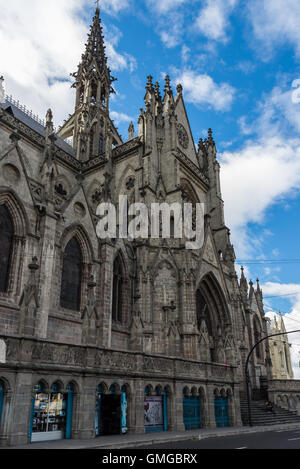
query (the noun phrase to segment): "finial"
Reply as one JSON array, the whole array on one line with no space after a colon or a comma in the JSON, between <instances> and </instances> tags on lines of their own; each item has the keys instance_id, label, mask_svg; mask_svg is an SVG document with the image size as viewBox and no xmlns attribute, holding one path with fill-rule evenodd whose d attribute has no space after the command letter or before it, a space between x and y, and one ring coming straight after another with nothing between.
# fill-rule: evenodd
<instances>
[{"instance_id":1,"label":"finial","mask_svg":"<svg viewBox=\"0 0 300 469\"><path fill-rule=\"evenodd\" d=\"M177 87L177 93L180 94L182 93L183 89L182 85L180 84L178 84Z\"/></svg>"},{"instance_id":2,"label":"finial","mask_svg":"<svg viewBox=\"0 0 300 469\"><path fill-rule=\"evenodd\" d=\"M52 123L53 119L53 114L51 109L48 109L46 116L46 123L47 125L51 123Z\"/></svg>"},{"instance_id":3,"label":"finial","mask_svg":"<svg viewBox=\"0 0 300 469\"><path fill-rule=\"evenodd\" d=\"M170 91L170 79L169 75L166 75L165 80L165 90L166 92Z\"/></svg>"},{"instance_id":4,"label":"finial","mask_svg":"<svg viewBox=\"0 0 300 469\"><path fill-rule=\"evenodd\" d=\"M156 82L155 85L155 93L158 97L160 94L160 86L158 82Z\"/></svg>"},{"instance_id":5,"label":"finial","mask_svg":"<svg viewBox=\"0 0 300 469\"><path fill-rule=\"evenodd\" d=\"M0 105L5 102L5 95L4 82L4 78L2 75L0 78Z\"/></svg>"},{"instance_id":6,"label":"finial","mask_svg":"<svg viewBox=\"0 0 300 469\"><path fill-rule=\"evenodd\" d=\"M210 127L208 130L208 138L209 136L208 140L209 142L213 142L214 141L213 139L213 135L212 130Z\"/></svg>"},{"instance_id":7,"label":"finial","mask_svg":"<svg viewBox=\"0 0 300 469\"><path fill-rule=\"evenodd\" d=\"M100 11L99 5L99 1L101 0L97 0L95 1L96 7L96 12L95 10L96 15L100 16L99 15Z\"/></svg>"},{"instance_id":8,"label":"finial","mask_svg":"<svg viewBox=\"0 0 300 469\"><path fill-rule=\"evenodd\" d=\"M134 136L134 126L132 122L131 121L129 127L128 132L129 140L131 140Z\"/></svg>"},{"instance_id":9,"label":"finial","mask_svg":"<svg viewBox=\"0 0 300 469\"><path fill-rule=\"evenodd\" d=\"M153 84L152 82L153 78L150 74L147 78L148 80L147 85L147 89L151 91L152 89L153 91Z\"/></svg>"}]
</instances>

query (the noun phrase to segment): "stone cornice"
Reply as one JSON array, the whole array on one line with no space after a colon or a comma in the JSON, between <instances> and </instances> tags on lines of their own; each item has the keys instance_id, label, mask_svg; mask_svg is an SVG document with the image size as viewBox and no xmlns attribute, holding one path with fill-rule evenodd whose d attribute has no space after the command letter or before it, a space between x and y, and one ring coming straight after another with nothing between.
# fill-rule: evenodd
<instances>
[{"instance_id":1,"label":"stone cornice","mask_svg":"<svg viewBox=\"0 0 300 469\"><path fill-rule=\"evenodd\" d=\"M210 186L210 181L192 161L178 148L177 147L175 154L176 158L182 163L190 170L208 187Z\"/></svg>"}]
</instances>

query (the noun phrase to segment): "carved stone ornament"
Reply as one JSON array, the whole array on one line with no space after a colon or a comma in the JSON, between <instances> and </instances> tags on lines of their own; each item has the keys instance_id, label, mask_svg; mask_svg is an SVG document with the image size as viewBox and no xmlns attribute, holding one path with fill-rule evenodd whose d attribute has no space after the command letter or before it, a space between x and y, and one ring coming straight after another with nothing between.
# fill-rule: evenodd
<instances>
[{"instance_id":1,"label":"carved stone ornament","mask_svg":"<svg viewBox=\"0 0 300 469\"><path fill-rule=\"evenodd\" d=\"M189 138L186 130L182 124L178 124L177 127L177 133L179 142L181 146L185 149L187 149L189 145Z\"/></svg>"}]
</instances>

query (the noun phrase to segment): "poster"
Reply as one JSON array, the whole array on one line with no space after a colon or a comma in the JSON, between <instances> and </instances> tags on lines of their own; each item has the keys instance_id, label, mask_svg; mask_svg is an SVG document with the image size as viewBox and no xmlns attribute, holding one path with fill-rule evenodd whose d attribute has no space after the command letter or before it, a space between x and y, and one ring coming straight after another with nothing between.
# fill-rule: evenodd
<instances>
[{"instance_id":1,"label":"poster","mask_svg":"<svg viewBox=\"0 0 300 469\"><path fill-rule=\"evenodd\" d=\"M146 427L154 427L159 426L159 427L163 426L163 400L162 396L156 396L154 397L145 397L144 406L144 423Z\"/></svg>"}]
</instances>

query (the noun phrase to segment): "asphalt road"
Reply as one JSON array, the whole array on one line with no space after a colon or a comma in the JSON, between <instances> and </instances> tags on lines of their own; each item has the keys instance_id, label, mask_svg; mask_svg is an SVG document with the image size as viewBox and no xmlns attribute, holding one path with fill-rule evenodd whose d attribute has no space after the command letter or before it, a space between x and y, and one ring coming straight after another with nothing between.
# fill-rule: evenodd
<instances>
[{"instance_id":1,"label":"asphalt road","mask_svg":"<svg viewBox=\"0 0 300 469\"><path fill-rule=\"evenodd\" d=\"M162 445L149 446L142 448L149 450L151 449L166 450L198 449L235 449L239 450L262 449L300 449L300 425L299 429L256 433L233 436L229 436L214 438L208 438L200 440L191 440L182 442L166 443Z\"/></svg>"}]
</instances>

